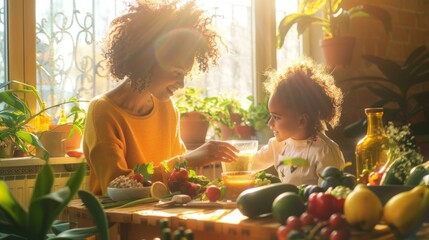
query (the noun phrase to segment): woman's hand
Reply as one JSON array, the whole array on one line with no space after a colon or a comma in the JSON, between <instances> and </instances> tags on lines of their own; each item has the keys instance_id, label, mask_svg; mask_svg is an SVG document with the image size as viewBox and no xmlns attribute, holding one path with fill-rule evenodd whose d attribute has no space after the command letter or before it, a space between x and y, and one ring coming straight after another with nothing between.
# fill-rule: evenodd
<instances>
[{"instance_id":1,"label":"woman's hand","mask_svg":"<svg viewBox=\"0 0 429 240\"><path fill-rule=\"evenodd\" d=\"M187 160L189 167L197 167L206 165L215 162L234 162L237 158L237 154L239 150L230 144L226 142L218 141L209 141L204 144L196 149L188 152L182 157Z\"/></svg>"}]
</instances>

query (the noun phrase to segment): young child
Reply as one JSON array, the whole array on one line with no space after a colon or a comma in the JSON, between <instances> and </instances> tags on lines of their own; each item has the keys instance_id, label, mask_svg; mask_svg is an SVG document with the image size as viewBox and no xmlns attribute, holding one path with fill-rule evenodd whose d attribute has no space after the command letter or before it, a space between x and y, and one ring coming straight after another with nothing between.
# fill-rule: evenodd
<instances>
[{"instance_id":1,"label":"young child","mask_svg":"<svg viewBox=\"0 0 429 240\"><path fill-rule=\"evenodd\" d=\"M308 59L301 59L296 63L291 65L281 72L269 72L265 86L270 95L268 106L271 116L268 124L274 134L267 144L260 149L254 159L253 170L257 171L262 170L274 165L282 182L298 185L305 184L318 184L321 180L319 176L325 167L330 166L340 168L344 167L344 157L337 144L324 134L327 129L327 125L334 127L338 124L341 112L341 107L343 95L340 89L336 87L332 76L321 66Z\"/></svg>"}]
</instances>

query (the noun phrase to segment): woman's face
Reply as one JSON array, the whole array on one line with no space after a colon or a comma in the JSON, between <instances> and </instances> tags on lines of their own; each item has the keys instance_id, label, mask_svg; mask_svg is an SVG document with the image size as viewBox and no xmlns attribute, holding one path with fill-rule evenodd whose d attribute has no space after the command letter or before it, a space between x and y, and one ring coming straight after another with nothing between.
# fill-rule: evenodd
<instances>
[{"instance_id":1,"label":"woman's face","mask_svg":"<svg viewBox=\"0 0 429 240\"><path fill-rule=\"evenodd\" d=\"M282 102L283 98L280 98L278 94L273 94L269 100L268 107L271 117L268 123L269 126L272 130L277 141L283 141L289 138L297 139L301 139L302 132L304 131L303 114L297 112L285 106L285 103Z\"/></svg>"},{"instance_id":2,"label":"woman's face","mask_svg":"<svg viewBox=\"0 0 429 240\"><path fill-rule=\"evenodd\" d=\"M147 88L151 93L161 101L165 101L169 100L171 96L173 96L175 91L179 89L184 87L184 79L187 74L191 71L193 65L193 61L187 61L186 63L177 61L175 61L170 64L166 65L162 65L157 64L153 69L149 87Z\"/></svg>"}]
</instances>

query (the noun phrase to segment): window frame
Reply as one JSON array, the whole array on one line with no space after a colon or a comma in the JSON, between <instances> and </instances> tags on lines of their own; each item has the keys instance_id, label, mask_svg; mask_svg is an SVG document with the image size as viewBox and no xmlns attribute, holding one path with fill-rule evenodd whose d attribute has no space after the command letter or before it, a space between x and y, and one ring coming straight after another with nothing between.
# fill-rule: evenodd
<instances>
[{"instance_id":1,"label":"window frame","mask_svg":"<svg viewBox=\"0 0 429 240\"><path fill-rule=\"evenodd\" d=\"M8 6L8 47L9 79L21 81L31 85L36 86L36 55L34 54L36 50L36 0L7 0ZM262 101L266 94L263 85L264 77L264 73L268 68L276 69L276 37L275 0L259 1L261 0L252 0L252 9L254 30L252 30L255 41L253 52L254 54L253 63L253 82L254 94L256 102ZM27 93L26 99L32 111L36 111L37 106L35 97ZM12 88L17 86L11 86Z\"/></svg>"}]
</instances>

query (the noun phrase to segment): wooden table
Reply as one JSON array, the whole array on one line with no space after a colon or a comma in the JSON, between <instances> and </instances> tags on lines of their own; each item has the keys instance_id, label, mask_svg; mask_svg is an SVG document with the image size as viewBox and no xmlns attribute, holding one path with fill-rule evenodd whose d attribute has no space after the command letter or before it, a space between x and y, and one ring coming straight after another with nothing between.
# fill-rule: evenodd
<instances>
[{"instance_id":1,"label":"wooden table","mask_svg":"<svg viewBox=\"0 0 429 240\"><path fill-rule=\"evenodd\" d=\"M237 240L241 239L252 240L277 240L276 233L279 224L275 222L271 216L268 216L256 219L249 219L241 214L238 209L189 208L180 207L168 208L155 208L154 203L150 203L124 208L113 208L105 210L109 223L115 227L111 229L112 239L144 239L151 240L161 235L159 224L159 219L166 218L169 220L172 231L176 229L180 226L190 229L194 232L194 239L215 240ZM78 227L93 226L92 219L89 213L82 204L80 200L73 200L66 209L70 222L74 223L73 225ZM379 224L372 233L365 233L353 232L352 239L375 239L380 240L391 239L395 239L393 235L389 230L387 226ZM419 232L419 239L429 239L429 225L425 225L422 231Z\"/></svg>"}]
</instances>

